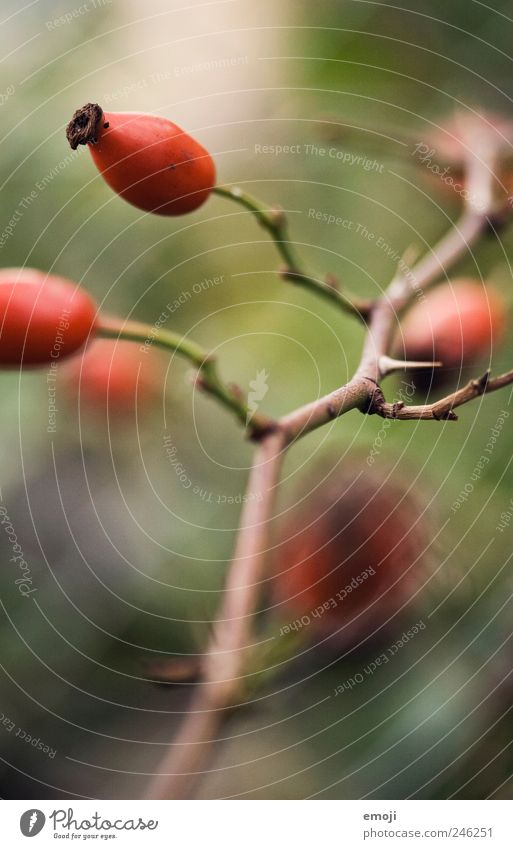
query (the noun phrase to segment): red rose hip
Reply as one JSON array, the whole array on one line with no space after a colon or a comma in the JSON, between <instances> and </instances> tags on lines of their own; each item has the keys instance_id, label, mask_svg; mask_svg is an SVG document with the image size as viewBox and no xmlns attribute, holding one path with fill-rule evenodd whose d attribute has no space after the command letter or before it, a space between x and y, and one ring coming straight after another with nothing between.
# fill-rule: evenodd
<instances>
[{"instance_id":1,"label":"red rose hip","mask_svg":"<svg viewBox=\"0 0 513 849\"><path fill-rule=\"evenodd\" d=\"M180 215L195 210L205 202L215 184L216 177L213 159L204 147L174 123L162 117L141 113L104 113L99 104L88 104L76 111L67 128L67 138L73 150L80 144L87 144L96 166L109 186L129 203L143 210L166 216Z\"/></svg>"},{"instance_id":2,"label":"red rose hip","mask_svg":"<svg viewBox=\"0 0 513 849\"><path fill-rule=\"evenodd\" d=\"M441 361L442 369L436 371L434 376L438 378L472 364L477 360L489 357L502 338L505 324L505 309L500 295L490 286L485 287L477 281L466 279L458 279L431 292L420 302L414 305L405 318L402 329L402 338L398 344L408 360Z\"/></svg>"},{"instance_id":3,"label":"red rose hip","mask_svg":"<svg viewBox=\"0 0 513 849\"><path fill-rule=\"evenodd\" d=\"M93 300L73 282L59 276L52 275L33 269L8 268L0 270L0 366L42 365L73 354L84 344L94 327L97 309Z\"/></svg>"},{"instance_id":4,"label":"red rose hip","mask_svg":"<svg viewBox=\"0 0 513 849\"><path fill-rule=\"evenodd\" d=\"M283 541L279 547L273 583L273 597L281 620L290 623L300 619L306 637L310 643L329 638L329 643L337 647L346 647L374 634L390 622L396 627L398 614L415 602L415 596L426 575L426 558L424 553L428 545L428 529L421 515L421 500L411 493L407 494L389 479L385 480L368 471L357 478L337 475L332 484L320 488L291 518L282 531Z\"/></svg>"}]
</instances>

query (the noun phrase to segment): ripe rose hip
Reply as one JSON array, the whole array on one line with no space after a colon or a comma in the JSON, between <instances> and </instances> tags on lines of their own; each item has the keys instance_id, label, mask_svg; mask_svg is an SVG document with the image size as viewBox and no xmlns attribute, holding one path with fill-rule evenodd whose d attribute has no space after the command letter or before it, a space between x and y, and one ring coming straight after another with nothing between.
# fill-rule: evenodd
<instances>
[{"instance_id":1,"label":"ripe rose hip","mask_svg":"<svg viewBox=\"0 0 513 849\"><path fill-rule=\"evenodd\" d=\"M67 395L75 400L79 397L82 410L111 417L123 416L138 409L141 413L153 406L161 392L163 373L160 360L152 351L142 353L138 345L131 342L106 339L95 339L85 349L80 356L76 357L62 368L59 376Z\"/></svg>"},{"instance_id":2,"label":"ripe rose hip","mask_svg":"<svg viewBox=\"0 0 513 849\"><path fill-rule=\"evenodd\" d=\"M428 293L425 299L416 303L406 316L402 328L402 336L397 346L403 349L405 358L411 360L440 361L443 367L434 371L436 379L450 378L451 373L458 372L463 366L467 366L482 358L488 358L503 337L505 322L505 309L500 295L493 289L474 280L458 279L448 285L444 285Z\"/></svg>"},{"instance_id":3,"label":"ripe rose hip","mask_svg":"<svg viewBox=\"0 0 513 849\"><path fill-rule=\"evenodd\" d=\"M405 607L412 603L425 571L425 551L428 539L425 520L419 517L421 503L389 480L384 481L372 473L365 473L359 479L339 477L322 492L314 493L303 508L294 514L283 532L283 542L279 548L274 579L274 600L277 605L281 621L291 623L303 617L301 628L310 643L326 638L338 647L350 645L376 632ZM392 628L399 623L392 619Z\"/></svg>"},{"instance_id":4,"label":"ripe rose hip","mask_svg":"<svg viewBox=\"0 0 513 849\"><path fill-rule=\"evenodd\" d=\"M195 210L205 202L215 184L216 175L213 159L205 148L175 124L165 118L142 113L104 113L99 105L90 103L77 110L67 128L67 138L73 150L80 144L87 144L98 169L110 187L132 205L144 210L162 215L180 215Z\"/></svg>"},{"instance_id":5,"label":"ripe rose hip","mask_svg":"<svg viewBox=\"0 0 513 849\"><path fill-rule=\"evenodd\" d=\"M73 282L59 276L52 275L33 269L8 268L0 270L0 366L41 365L71 355L83 345L94 327L97 308L90 296Z\"/></svg>"}]
</instances>

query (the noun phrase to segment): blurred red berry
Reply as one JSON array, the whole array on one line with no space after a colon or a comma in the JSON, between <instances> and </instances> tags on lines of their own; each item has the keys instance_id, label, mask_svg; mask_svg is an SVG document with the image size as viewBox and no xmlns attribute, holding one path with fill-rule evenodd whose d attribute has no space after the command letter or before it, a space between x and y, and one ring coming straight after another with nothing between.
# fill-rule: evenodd
<instances>
[{"instance_id":1,"label":"blurred red berry","mask_svg":"<svg viewBox=\"0 0 513 849\"><path fill-rule=\"evenodd\" d=\"M355 480L341 478L322 492L314 493L304 509L296 511L283 532L283 541L279 548L273 594L282 621L292 623L299 618L312 643L325 635L335 639L337 645L351 643L371 635L412 601L423 574L427 541L426 522L419 517L420 507L412 495L405 495L397 485L381 480L374 474L368 473Z\"/></svg>"},{"instance_id":2,"label":"blurred red berry","mask_svg":"<svg viewBox=\"0 0 513 849\"><path fill-rule=\"evenodd\" d=\"M136 410L142 414L154 406L162 391L163 372L158 356L151 351L145 353L141 352L139 346L131 342L105 339L97 339L87 346L82 355L75 358L62 368L60 376L67 395L75 400L80 399L81 410L111 417L123 416Z\"/></svg>"},{"instance_id":3,"label":"blurred red berry","mask_svg":"<svg viewBox=\"0 0 513 849\"><path fill-rule=\"evenodd\" d=\"M444 285L428 293L424 299L416 303L407 314L403 323L398 347L403 350L404 356L408 360L440 361L443 367L434 371L435 379L446 378L459 371L463 367L471 365L479 359L489 359L495 347L499 345L503 337L506 319L504 303L496 290L477 281L460 278L449 285Z\"/></svg>"},{"instance_id":4,"label":"blurred red berry","mask_svg":"<svg viewBox=\"0 0 513 849\"><path fill-rule=\"evenodd\" d=\"M86 341L94 327L97 308L90 296L73 282L55 275L50 275L35 269L8 268L0 270L0 366L40 365L52 362L75 353Z\"/></svg>"}]
</instances>

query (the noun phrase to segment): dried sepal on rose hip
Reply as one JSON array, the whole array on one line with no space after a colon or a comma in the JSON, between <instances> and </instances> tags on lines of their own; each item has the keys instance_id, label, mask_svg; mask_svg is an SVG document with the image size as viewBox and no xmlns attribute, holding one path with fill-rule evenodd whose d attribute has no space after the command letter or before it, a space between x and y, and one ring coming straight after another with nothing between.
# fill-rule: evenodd
<instances>
[{"instance_id":1,"label":"dried sepal on rose hip","mask_svg":"<svg viewBox=\"0 0 513 849\"><path fill-rule=\"evenodd\" d=\"M72 281L56 275L49 275L36 269L20 268L5 268L0 271L0 366L43 365L71 355L81 348L94 330L97 312L97 307L92 298Z\"/></svg>"},{"instance_id":2,"label":"dried sepal on rose hip","mask_svg":"<svg viewBox=\"0 0 513 849\"><path fill-rule=\"evenodd\" d=\"M206 201L216 181L215 165L209 152L198 142L174 123L162 117L141 113L105 113L98 104L89 103L76 111L67 127L66 136L73 150L82 144L87 145L96 166L109 186L129 203L145 211L167 216L181 215L195 210Z\"/></svg>"}]
</instances>

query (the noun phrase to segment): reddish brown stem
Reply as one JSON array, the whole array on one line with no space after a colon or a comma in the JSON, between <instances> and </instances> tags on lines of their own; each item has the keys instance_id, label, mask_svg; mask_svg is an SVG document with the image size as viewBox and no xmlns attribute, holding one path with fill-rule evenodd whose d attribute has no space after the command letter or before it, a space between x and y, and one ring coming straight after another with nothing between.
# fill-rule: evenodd
<instances>
[{"instance_id":1,"label":"reddish brown stem","mask_svg":"<svg viewBox=\"0 0 513 849\"><path fill-rule=\"evenodd\" d=\"M229 570L222 601L212 638L203 662L202 682L198 687L185 719L149 789L148 797L154 799L169 799L188 798L204 771L208 755L212 748L224 715L243 688L246 659L252 648L252 618L266 570L268 533L275 493L282 462L285 440L281 431L264 437L258 447L247 488L252 495L244 507L234 556Z\"/></svg>"}]
</instances>

